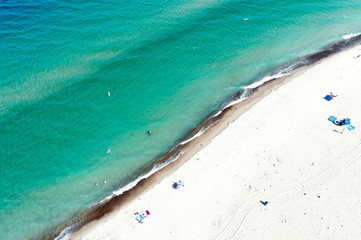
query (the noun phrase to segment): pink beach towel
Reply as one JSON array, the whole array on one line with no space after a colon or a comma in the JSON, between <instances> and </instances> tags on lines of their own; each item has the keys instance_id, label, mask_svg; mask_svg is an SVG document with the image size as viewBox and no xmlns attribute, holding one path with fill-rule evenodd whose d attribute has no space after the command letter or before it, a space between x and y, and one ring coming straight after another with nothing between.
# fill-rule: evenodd
<instances>
[{"instance_id":1,"label":"pink beach towel","mask_svg":"<svg viewBox=\"0 0 361 240\"><path fill-rule=\"evenodd\" d=\"M149 215L150 215L150 213L147 209L146 211L146 214Z\"/></svg>"}]
</instances>

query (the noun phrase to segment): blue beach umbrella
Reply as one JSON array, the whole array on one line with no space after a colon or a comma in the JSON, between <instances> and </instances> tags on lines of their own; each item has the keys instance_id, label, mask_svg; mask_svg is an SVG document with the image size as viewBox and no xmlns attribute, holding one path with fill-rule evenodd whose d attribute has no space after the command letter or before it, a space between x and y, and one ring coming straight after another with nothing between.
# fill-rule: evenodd
<instances>
[{"instance_id":1,"label":"blue beach umbrella","mask_svg":"<svg viewBox=\"0 0 361 240\"><path fill-rule=\"evenodd\" d=\"M183 185L182 181L180 179L178 182L174 184L174 188L176 189L180 189Z\"/></svg>"},{"instance_id":2,"label":"blue beach umbrella","mask_svg":"<svg viewBox=\"0 0 361 240\"><path fill-rule=\"evenodd\" d=\"M343 119L342 122L344 125L349 125L350 124L350 120L348 117L347 119Z\"/></svg>"}]
</instances>

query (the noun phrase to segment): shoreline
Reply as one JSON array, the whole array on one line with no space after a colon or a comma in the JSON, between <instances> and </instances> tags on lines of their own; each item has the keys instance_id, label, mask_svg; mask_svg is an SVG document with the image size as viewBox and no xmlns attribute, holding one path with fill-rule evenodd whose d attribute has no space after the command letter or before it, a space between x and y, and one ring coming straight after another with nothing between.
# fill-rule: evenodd
<instances>
[{"instance_id":1,"label":"shoreline","mask_svg":"<svg viewBox=\"0 0 361 240\"><path fill-rule=\"evenodd\" d=\"M96 205L95 204L94 209L90 209L90 214L85 214L86 220L73 232L74 228L70 233L71 235L81 233L84 229L82 228L88 228L96 224L99 219L105 218L114 211L118 210L125 205L134 200L142 194L152 189L156 185L160 183L164 177L168 176L176 171L194 155L209 144L211 140L223 131L226 127L263 98L286 82L288 81L287 77L292 75L290 75L269 81L267 83L260 86L248 98L241 102L225 108L219 116L219 120L207 129L204 133L183 145L184 153L180 155L177 159L152 174L152 175L137 182L135 186L125 191L121 194L110 198L100 203L100 206ZM45 239L61 239L65 236L50 234ZM167 159L171 154L167 153L161 157ZM201 126L200 124L197 128L192 130L191 132L198 132L197 129ZM299 69L299 71L304 71L303 69ZM192 136L192 134L187 135Z\"/></svg>"},{"instance_id":2,"label":"shoreline","mask_svg":"<svg viewBox=\"0 0 361 240\"><path fill-rule=\"evenodd\" d=\"M272 91L276 89L289 80L285 77L283 78L277 79L277 81L271 80L268 84L262 85L248 98L246 100L229 107L226 111L222 112L220 120L208 129L204 133L187 144L184 148L184 153L177 159L151 175L147 178L141 180L132 188L117 196L113 197L102 206L96 209L89 220L82 224L78 230L71 233L70 239L79 235L96 225L99 220L110 217L113 211L117 211L146 192L151 191L153 187L160 183L164 178L177 171L185 163L191 159L194 155L205 147L208 146L212 139L218 135L240 116ZM53 238L45 238L49 240Z\"/></svg>"},{"instance_id":3,"label":"shoreline","mask_svg":"<svg viewBox=\"0 0 361 240\"><path fill-rule=\"evenodd\" d=\"M191 141L183 145L184 153L175 161L163 168L159 170L147 178L140 181L131 189L118 196L113 197L105 202L90 209L80 214L80 216L83 220L80 225L75 228L76 232L72 233L73 238L87 231L99 221L109 218L113 213L137 198L150 191L164 179L174 173L196 154L210 144L213 140L218 135L243 114L249 110L273 91L281 87L286 83L290 82L294 78L321 62L326 57L343 50L342 48L349 48L359 43L361 38L356 38L352 43L348 41L339 41L342 42L348 42L350 46L344 46L337 52L326 50L322 52L318 52L309 56L309 60L313 61L310 66L306 64L299 66L288 75L275 79L273 79L257 87L253 93L246 99L241 102L227 108L223 110L219 116L219 121L208 129L202 134ZM202 122L196 129L192 130L182 142L190 138L204 126ZM52 234L48 235L45 239L52 239L60 234L59 229ZM173 155L168 152L164 156L163 161L167 160L169 155ZM332 46L337 46L338 42ZM210 119L208 117L205 122Z\"/></svg>"}]
</instances>

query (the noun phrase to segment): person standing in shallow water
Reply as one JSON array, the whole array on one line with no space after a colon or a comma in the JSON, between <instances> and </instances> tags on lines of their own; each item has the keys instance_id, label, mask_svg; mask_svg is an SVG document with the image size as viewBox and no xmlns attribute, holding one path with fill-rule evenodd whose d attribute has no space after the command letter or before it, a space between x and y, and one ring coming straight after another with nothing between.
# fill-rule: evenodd
<instances>
[{"instance_id":1,"label":"person standing in shallow water","mask_svg":"<svg viewBox=\"0 0 361 240\"><path fill-rule=\"evenodd\" d=\"M152 135L152 131L150 130L149 129L148 133L151 137Z\"/></svg>"}]
</instances>

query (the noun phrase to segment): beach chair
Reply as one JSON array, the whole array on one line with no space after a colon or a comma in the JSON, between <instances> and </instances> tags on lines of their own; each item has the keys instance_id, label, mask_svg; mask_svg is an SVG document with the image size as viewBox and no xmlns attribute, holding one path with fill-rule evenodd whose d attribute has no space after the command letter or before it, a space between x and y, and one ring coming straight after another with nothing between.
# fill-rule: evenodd
<instances>
[{"instance_id":1,"label":"beach chair","mask_svg":"<svg viewBox=\"0 0 361 240\"><path fill-rule=\"evenodd\" d=\"M334 123L337 119L337 117L333 116L331 116L327 119L330 121Z\"/></svg>"},{"instance_id":2,"label":"beach chair","mask_svg":"<svg viewBox=\"0 0 361 240\"><path fill-rule=\"evenodd\" d=\"M347 128L350 132L351 131L354 129L355 129L355 127L351 125L348 125Z\"/></svg>"},{"instance_id":3,"label":"beach chair","mask_svg":"<svg viewBox=\"0 0 361 240\"><path fill-rule=\"evenodd\" d=\"M144 223L142 221L142 218L141 220L139 216L138 215L135 219L140 223Z\"/></svg>"},{"instance_id":4,"label":"beach chair","mask_svg":"<svg viewBox=\"0 0 361 240\"><path fill-rule=\"evenodd\" d=\"M136 218L136 219L139 223L143 223L143 219L146 218L141 214L139 214Z\"/></svg>"}]
</instances>

